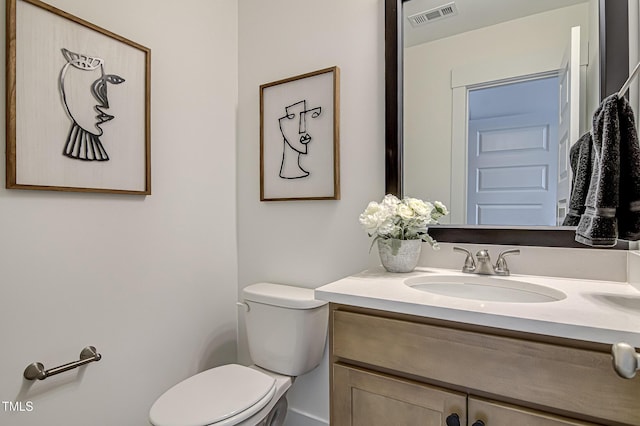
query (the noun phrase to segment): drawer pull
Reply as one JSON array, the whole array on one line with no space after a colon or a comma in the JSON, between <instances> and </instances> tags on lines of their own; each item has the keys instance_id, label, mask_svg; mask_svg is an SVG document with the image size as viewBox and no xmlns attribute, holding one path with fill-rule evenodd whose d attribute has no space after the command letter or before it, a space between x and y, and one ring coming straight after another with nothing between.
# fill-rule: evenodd
<instances>
[{"instance_id":1,"label":"drawer pull","mask_svg":"<svg viewBox=\"0 0 640 426\"><path fill-rule=\"evenodd\" d=\"M485 424L482 420L478 420L471 425L473 426L485 426Z\"/></svg>"},{"instance_id":2,"label":"drawer pull","mask_svg":"<svg viewBox=\"0 0 640 426\"><path fill-rule=\"evenodd\" d=\"M460 422L458 414L454 413L453 413L446 418L446 425L449 426L460 426Z\"/></svg>"},{"instance_id":3,"label":"drawer pull","mask_svg":"<svg viewBox=\"0 0 640 426\"><path fill-rule=\"evenodd\" d=\"M640 371L640 354L636 353L634 347L626 343L617 343L612 346L611 351L613 358L613 365L616 372L619 376L628 379L635 377L637 371Z\"/></svg>"}]
</instances>

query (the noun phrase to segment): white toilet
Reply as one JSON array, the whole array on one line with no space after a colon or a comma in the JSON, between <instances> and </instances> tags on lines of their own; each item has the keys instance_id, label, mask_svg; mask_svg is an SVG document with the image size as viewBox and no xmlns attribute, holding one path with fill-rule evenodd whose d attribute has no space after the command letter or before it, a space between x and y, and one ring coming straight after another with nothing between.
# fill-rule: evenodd
<instances>
[{"instance_id":1,"label":"white toilet","mask_svg":"<svg viewBox=\"0 0 640 426\"><path fill-rule=\"evenodd\" d=\"M184 380L161 395L152 406L149 415L151 424L155 426L279 426L283 424L287 409L285 394L295 377L314 369L321 361L326 343L328 319L328 302L314 300L314 290L270 283L257 283L243 289L243 298L247 308L246 324L250 355L255 364L250 367L231 364L210 369Z\"/></svg>"}]
</instances>

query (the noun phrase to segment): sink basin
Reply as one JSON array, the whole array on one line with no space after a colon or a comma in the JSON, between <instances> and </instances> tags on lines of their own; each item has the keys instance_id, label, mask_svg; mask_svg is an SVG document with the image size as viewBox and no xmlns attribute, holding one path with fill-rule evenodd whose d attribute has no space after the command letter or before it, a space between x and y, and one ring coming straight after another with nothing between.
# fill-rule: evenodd
<instances>
[{"instance_id":1,"label":"sink basin","mask_svg":"<svg viewBox=\"0 0 640 426\"><path fill-rule=\"evenodd\" d=\"M564 293L552 288L523 281L509 278L496 278L488 276L476 275L463 276L455 275L441 275L437 276L423 276L406 279L404 284L416 290L427 292L438 295L482 301L514 303L541 303L558 301L567 297Z\"/></svg>"}]
</instances>

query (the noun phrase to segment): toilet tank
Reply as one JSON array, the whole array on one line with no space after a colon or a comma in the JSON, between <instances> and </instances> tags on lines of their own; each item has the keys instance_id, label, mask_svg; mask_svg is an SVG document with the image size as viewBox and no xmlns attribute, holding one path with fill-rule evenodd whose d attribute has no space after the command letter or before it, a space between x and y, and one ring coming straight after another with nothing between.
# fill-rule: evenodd
<instances>
[{"instance_id":1,"label":"toilet tank","mask_svg":"<svg viewBox=\"0 0 640 426\"><path fill-rule=\"evenodd\" d=\"M243 298L249 307L246 313L246 326L250 355L255 364L265 369L289 376L299 376L315 368L322 359L327 338L328 316L328 302L316 300L312 289L269 283L258 283L243 288Z\"/></svg>"}]
</instances>

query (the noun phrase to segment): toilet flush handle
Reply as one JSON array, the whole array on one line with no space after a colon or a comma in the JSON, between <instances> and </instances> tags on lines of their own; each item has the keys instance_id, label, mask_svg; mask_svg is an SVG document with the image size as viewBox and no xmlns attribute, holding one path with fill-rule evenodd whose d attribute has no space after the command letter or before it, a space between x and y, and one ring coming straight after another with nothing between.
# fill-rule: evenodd
<instances>
[{"instance_id":1,"label":"toilet flush handle","mask_svg":"<svg viewBox=\"0 0 640 426\"><path fill-rule=\"evenodd\" d=\"M250 305L245 302L236 302L236 305L239 306L245 307L247 313L248 312L250 311Z\"/></svg>"}]
</instances>

